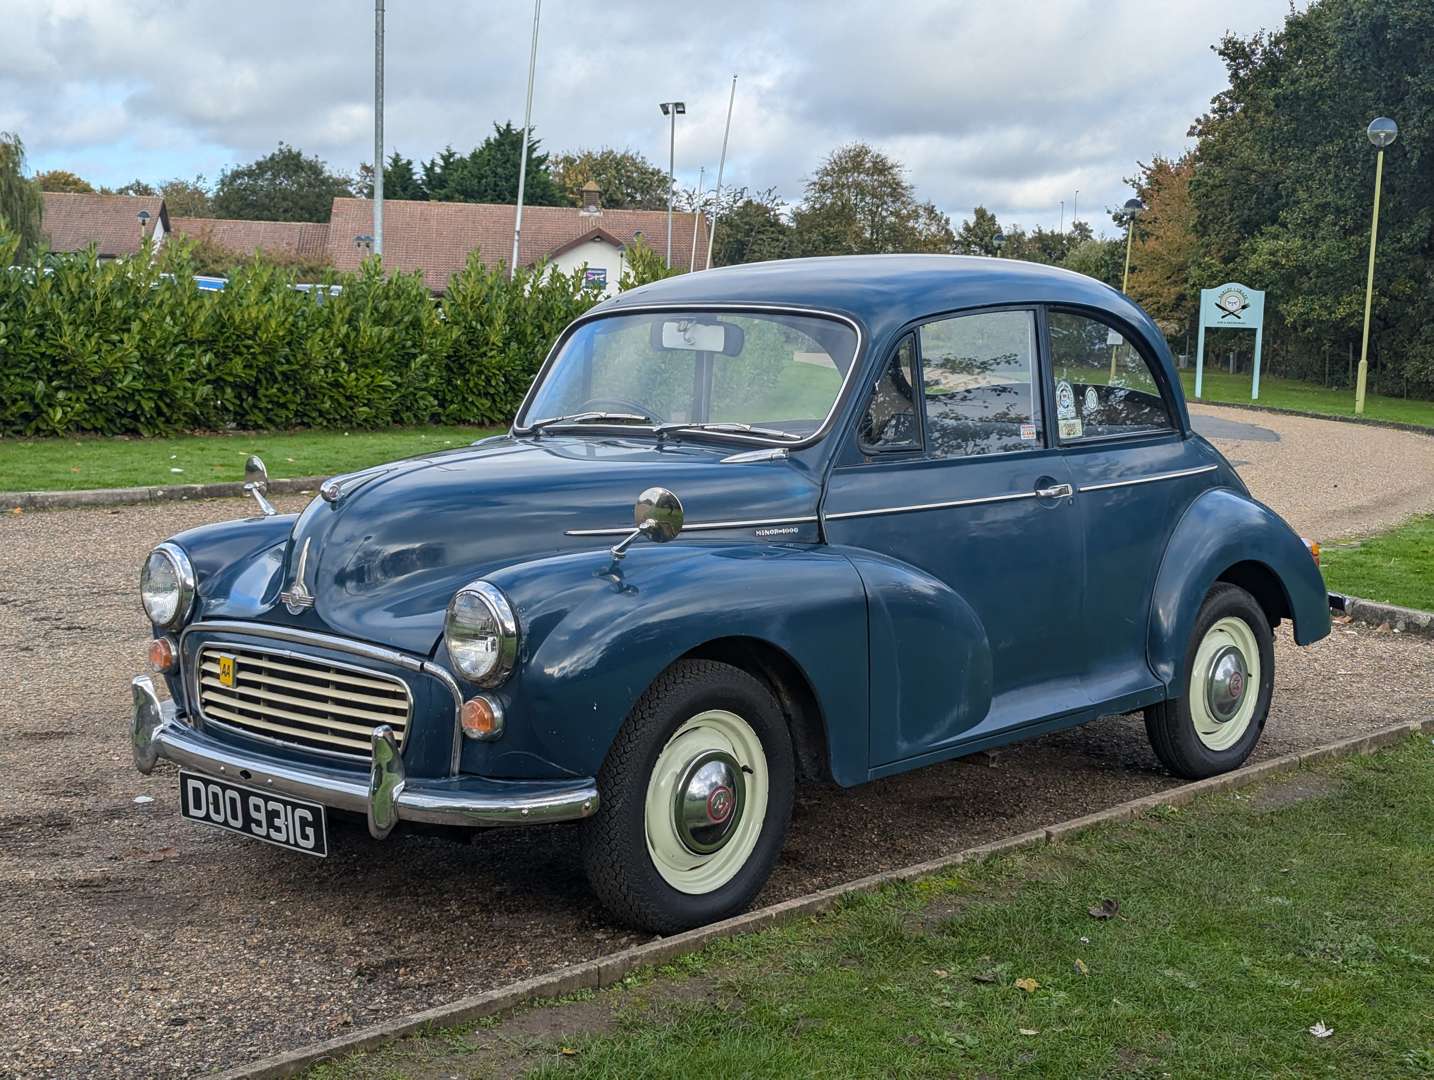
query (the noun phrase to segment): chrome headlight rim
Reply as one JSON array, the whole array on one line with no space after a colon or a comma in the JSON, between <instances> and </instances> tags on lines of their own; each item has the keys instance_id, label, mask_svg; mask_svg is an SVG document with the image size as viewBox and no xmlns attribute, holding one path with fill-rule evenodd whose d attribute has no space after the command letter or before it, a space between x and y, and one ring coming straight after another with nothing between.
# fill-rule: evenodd
<instances>
[{"instance_id":1,"label":"chrome headlight rim","mask_svg":"<svg viewBox=\"0 0 1434 1080\"><path fill-rule=\"evenodd\" d=\"M174 630L184 625L192 613L197 593L197 580L193 565L185 551L173 542L164 542L152 550L146 557L141 569L140 581L141 587L141 602L146 615L153 625L169 630ZM157 555L169 562L176 578L178 594L174 613L168 621L155 620L143 598L144 585L150 563Z\"/></svg>"},{"instance_id":2,"label":"chrome headlight rim","mask_svg":"<svg viewBox=\"0 0 1434 1080\"><path fill-rule=\"evenodd\" d=\"M454 595L448 607L444 625L445 645L450 663L458 676L471 684L484 688L498 687L509 678L516 666L519 643L519 627L516 615L503 592L487 580L478 580L462 587ZM497 661L491 669L477 676L467 673L453 652L450 632L459 600L466 595L477 598L491 615L498 628L498 650Z\"/></svg>"}]
</instances>

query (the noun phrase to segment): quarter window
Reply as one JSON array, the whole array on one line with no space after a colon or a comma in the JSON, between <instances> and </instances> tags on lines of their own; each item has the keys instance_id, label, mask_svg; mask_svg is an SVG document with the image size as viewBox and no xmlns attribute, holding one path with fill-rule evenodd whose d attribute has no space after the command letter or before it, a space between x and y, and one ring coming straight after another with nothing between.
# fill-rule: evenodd
<instances>
[{"instance_id":1,"label":"quarter window","mask_svg":"<svg viewBox=\"0 0 1434 1080\"><path fill-rule=\"evenodd\" d=\"M1128 338L1107 324L1076 313L1053 311L1049 316L1058 431L1062 443L1107 436L1167 430L1173 427L1168 409L1147 360Z\"/></svg>"},{"instance_id":2,"label":"quarter window","mask_svg":"<svg viewBox=\"0 0 1434 1080\"><path fill-rule=\"evenodd\" d=\"M874 389L860 428L860 439L863 449L872 452L915 449L920 447L913 387L916 383L915 368L915 337L909 334L897 348L881 378Z\"/></svg>"},{"instance_id":3,"label":"quarter window","mask_svg":"<svg viewBox=\"0 0 1434 1080\"><path fill-rule=\"evenodd\" d=\"M1034 313L1026 310L977 313L924 324L919 330L928 447L932 456L947 458L1004 453L1044 446L1035 358L1036 325Z\"/></svg>"}]
</instances>

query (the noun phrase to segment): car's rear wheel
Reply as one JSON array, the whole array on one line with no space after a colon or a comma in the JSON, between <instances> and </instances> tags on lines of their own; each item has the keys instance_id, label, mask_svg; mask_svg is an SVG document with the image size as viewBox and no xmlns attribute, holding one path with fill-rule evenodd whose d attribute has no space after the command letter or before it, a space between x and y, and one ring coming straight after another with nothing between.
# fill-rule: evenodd
<instances>
[{"instance_id":1,"label":"car's rear wheel","mask_svg":"<svg viewBox=\"0 0 1434 1080\"><path fill-rule=\"evenodd\" d=\"M1189 779L1201 779L1235 769L1251 755L1266 723L1272 695L1274 674L1273 634L1268 620L1257 601L1245 590L1227 583L1218 583L1208 594L1199 612L1182 670L1184 693L1145 710L1145 722L1150 742L1160 762L1177 775Z\"/></svg>"},{"instance_id":2,"label":"car's rear wheel","mask_svg":"<svg viewBox=\"0 0 1434 1080\"><path fill-rule=\"evenodd\" d=\"M795 772L790 736L776 700L764 684L738 668L712 661L690 660L677 662L646 691L624 723L599 774L600 810L583 825L582 856L590 883L604 904L624 922L660 933L671 933L739 913L751 902L766 881L780 853L791 812Z\"/></svg>"}]
</instances>

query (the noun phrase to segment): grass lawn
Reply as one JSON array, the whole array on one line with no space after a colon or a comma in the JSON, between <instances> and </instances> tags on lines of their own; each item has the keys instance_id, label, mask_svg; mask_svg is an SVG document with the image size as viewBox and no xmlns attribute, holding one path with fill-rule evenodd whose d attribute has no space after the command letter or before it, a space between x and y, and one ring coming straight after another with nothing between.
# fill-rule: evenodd
<instances>
[{"instance_id":1,"label":"grass lawn","mask_svg":"<svg viewBox=\"0 0 1434 1080\"><path fill-rule=\"evenodd\" d=\"M1353 596L1424 610L1434 610L1434 516L1416 517L1400 527L1365 539L1337 545L1324 545L1321 558L1323 572L1330 589Z\"/></svg>"},{"instance_id":2,"label":"grass lawn","mask_svg":"<svg viewBox=\"0 0 1434 1080\"><path fill-rule=\"evenodd\" d=\"M617 987L459 1029L437 1031L315 1069L310 1080L524 1074L543 1077L832 1076L1223 1078L1355 1077L1394 1080L1434 1077L1434 844L1434 749L1425 735L1375 755L1297 773L1259 789L1227 793L936 877L851 899L832 914L725 942ZM1107 897L1120 904L1115 917L1099 921L1087 911ZM1334 1032L1318 1039L1308 1029L1321 1022Z\"/></svg>"},{"instance_id":3,"label":"grass lawn","mask_svg":"<svg viewBox=\"0 0 1434 1080\"><path fill-rule=\"evenodd\" d=\"M1262 375L1260 399L1254 403L1263 407L1311 412L1336 416L1354 416L1354 390L1331 389L1299 380ZM1367 393L1364 417L1368 418L1434 427L1434 401L1383 396ZM1217 404L1223 402L1250 404L1251 378L1247 373L1234 375L1214 370L1207 364L1203 381L1204 402ZM1179 372L1187 400L1194 402L1194 369L1190 368Z\"/></svg>"},{"instance_id":4,"label":"grass lawn","mask_svg":"<svg viewBox=\"0 0 1434 1080\"><path fill-rule=\"evenodd\" d=\"M243 480L244 461L255 452L263 458L272 478L328 476L431 450L464 445L500 429L468 427L420 427L347 432L308 431L191 435L168 438L83 437L69 438L0 438L0 491L61 490L233 481Z\"/></svg>"}]
</instances>

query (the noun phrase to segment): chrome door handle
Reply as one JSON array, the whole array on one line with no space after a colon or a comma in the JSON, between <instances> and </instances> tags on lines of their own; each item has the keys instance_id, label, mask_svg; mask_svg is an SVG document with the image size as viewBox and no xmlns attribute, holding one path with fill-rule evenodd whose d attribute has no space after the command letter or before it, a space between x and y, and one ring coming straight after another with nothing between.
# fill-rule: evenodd
<instances>
[{"instance_id":1,"label":"chrome door handle","mask_svg":"<svg viewBox=\"0 0 1434 1080\"><path fill-rule=\"evenodd\" d=\"M1074 492L1071 484L1067 483L1062 483L1050 487L1034 489L1037 497L1054 499L1072 496Z\"/></svg>"}]
</instances>

